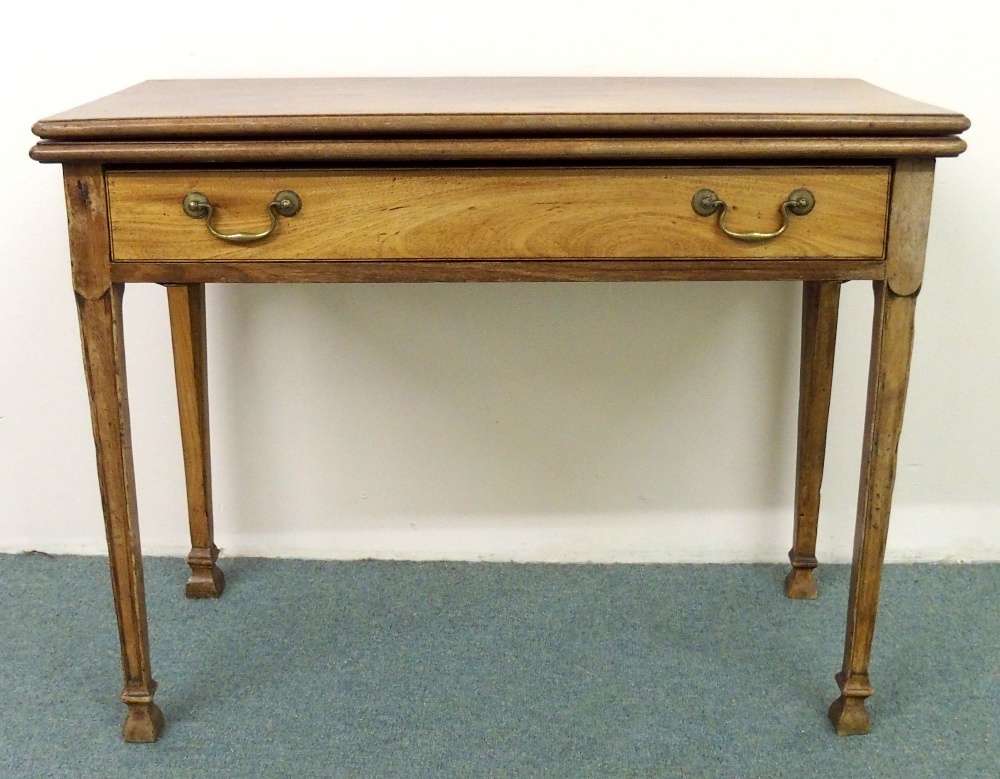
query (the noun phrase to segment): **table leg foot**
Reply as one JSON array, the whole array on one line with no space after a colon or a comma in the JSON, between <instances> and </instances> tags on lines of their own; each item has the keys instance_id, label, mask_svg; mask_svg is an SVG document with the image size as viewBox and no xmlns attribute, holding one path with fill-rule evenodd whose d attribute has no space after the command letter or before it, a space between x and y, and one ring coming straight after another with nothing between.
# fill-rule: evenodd
<instances>
[{"instance_id":1,"label":"table leg foot","mask_svg":"<svg viewBox=\"0 0 1000 779\"><path fill-rule=\"evenodd\" d=\"M786 596L793 599L816 599L818 594L812 571L817 567L816 553L819 513L832 385L841 282L807 281L803 283L800 374L793 544L788 556L793 569L785 581Z\"/></svg>"},{"instance_id":2,"label":"table leg foot","mask_svg":"<svg viewBox=\"0 0 1000 779\"><path fill-rule=\"evenodd\" d=\"M186 584L185 593L188 598L196 599L205 598L216 598L220 597L225 587L225 578L223 572L216 563L220 550L214 547L208 548L193 548L188 556L187 561L191 569L191 575Z\"/></svg>"},{"instance_id":3,"label":"table leg foot","mask_svg":"<svg viewBox=\"0 0 1000 779\"><path fill-rule=\"evenodd\" d=\"M787 597L793 599L816 599L818 596L817 586L814 579L813 570L807 569L793 568L787 575L785 579L785 592Z\"/></svg>"},{"instance_id":4,"label":"table leg foot","mask_svg":"<svg viewBox=\"0 0 1000 779\"><path fill-rule=\"evenodd\" d=\"M870 719L865 706L865 699L860 697L853 697L842 695L830 707L828 715L837 735L843 736L867 734L870 730Z\"/></svg>"},{"instance_id":5,"label":"table leg foot","mask_svg":"<svg viewBox=\"0 0 1000 779\"><path fill-rule=\"evenodd\" d=\"M152 702L146 703L129 703L127 716L123 728L124 741L132 743L150 743L156 741L164 725L164 720L162 712L156 704Z\"/></svg>"},{"instance_id":6,"label":"table leg foot","mask_svg":"<svg viewBox=\"0 0 1000 779\"><path fill-rule=\"evenodd\" d=\"M212 506L207 369L207 346L204 284L176 284L167 286L167 291L187 492L188 514L192 548L187 560L193 571L184 591L189 598L219 598L224 588L224 577L216 562L219 552L214 542L214 528Z\"/></svg>"}]
</instances>

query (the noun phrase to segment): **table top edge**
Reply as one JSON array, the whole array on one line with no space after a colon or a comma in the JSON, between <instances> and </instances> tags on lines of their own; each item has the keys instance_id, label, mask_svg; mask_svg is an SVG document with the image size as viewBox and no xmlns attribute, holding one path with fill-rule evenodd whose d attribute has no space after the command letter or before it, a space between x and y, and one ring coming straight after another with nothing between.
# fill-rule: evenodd
<instances>
[{"instance_id":1,"label":"table top edge","mask_svg":"<svg viewBox=\"0 0 1000 779\"><path fill-rule=\"evenodd\" d=\"M855 79L577 78L401 78L397 79L228 79L148 81L41 120L32 127L35 134L46 140L95 140L233 138L247 140L280 137L318 138L429 135L440 137L582 135L671 137L693 133L704 135L954 135L971 126L963 114L915 101Z\"/></svg>"}]
</instances>

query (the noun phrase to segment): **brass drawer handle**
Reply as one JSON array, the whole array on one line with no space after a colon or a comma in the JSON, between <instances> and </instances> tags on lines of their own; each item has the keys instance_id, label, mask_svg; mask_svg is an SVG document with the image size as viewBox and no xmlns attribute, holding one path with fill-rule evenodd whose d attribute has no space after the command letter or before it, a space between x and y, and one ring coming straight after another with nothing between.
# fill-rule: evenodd
<instances>
[{"instance_id":1,"label":"brass drawer handle","mask_svg":"<svg viewBox=\"0 0 1000 779\"><path fill-rule=\"evenodd\" d=\"M715 213L719 214L718 225L726 235L734 239L746 242L761 242L776 238L785 232L790 222L790 215L804 216L812 211L816 199L808 189L798 189L792 192L780 207L784 222L775 232L736 232L726 228L725 219L728 209L727 204L718 198L715 192L709 189L701 189L692 198L692 209L701 216L710 216Z\"/></svg>"},{"instance_id":2,"label":"brass drawer handle","mask_svg":"<svg viewBox=\"0 0 1000 779\"><path fill-rule=\"evenodd\" d=\"M287 190L279 192L267 206L267 212L270 218L270 227L262 232L258 233L247 233L241 232L226 234L218 232L212 224L213 208L208 199L204 194L197 192L191 192L184 199L182 203L184 213L195 219L206 218L206 224L209 232L217 238L234 243L248 243L264 239L271 235L277 227L277 214L287 217L295 216L301 208L301 201L298 195L294 192Z\"/></svg>"}]
</instances>

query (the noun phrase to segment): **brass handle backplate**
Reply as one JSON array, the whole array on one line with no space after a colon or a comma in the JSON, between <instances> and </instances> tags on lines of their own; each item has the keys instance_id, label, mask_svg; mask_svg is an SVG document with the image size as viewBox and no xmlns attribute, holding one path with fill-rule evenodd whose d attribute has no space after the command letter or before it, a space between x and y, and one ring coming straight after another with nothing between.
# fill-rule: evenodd
<instances>
[{"instance_id":1,"label":"brass handle backplate","mask_svg":"<svg viewBox=\"0 0 1000 779\"><path fill-rule=\"evenodd\" d=\"M808 189L798 189L792 192L780 207L783 220L782 225L774 232L738 232L728 229L724 221L729 208L726 203L717 197L716 193L709 189L703 189L694 194L692 201L693 210L700 216L710 216L715 213L719 214L718 224L723 233L734 239L746 242L762 242L776 238L785 232L790 222L790 215L803 216L811 212L815 204L815 198Z\"/></svg>"},{"instance_id":2,"label":"brass handle backplate","mask_svg":"<svg viewBox=\"0 0 1000 779\"><path fill-rule=\"evenodd\" d=\"M264 231L257 233L248 233L240 232L227 234L218 232L212 224L213 207L206 196L199 192L191 192L183 200L182 205L185 214L192 218L206 218L206 224L209 232L217 238L234 243L248 243L264 239L271 235L275 231L278 222L277 215L291 217L298 213L301 208L301 200L295 192L286 190L278 193L267 206L267 213L270 218L270 226Z\"/></svg>"}]
</instances>

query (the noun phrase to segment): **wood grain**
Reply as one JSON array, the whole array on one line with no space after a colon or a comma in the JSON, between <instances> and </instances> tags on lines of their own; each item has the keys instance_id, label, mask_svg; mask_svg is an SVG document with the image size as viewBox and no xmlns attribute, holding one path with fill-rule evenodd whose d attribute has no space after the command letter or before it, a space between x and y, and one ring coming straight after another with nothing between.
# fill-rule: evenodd
<instances>
[{"instance_id":1,"label":"wood grain","mask_svg":"<svg viewBox=\"0 0 1000 779\"><path fill-rule=\"evenodd\" d=\"M194 171L112 172L107 177L111 209L113 255L116 262L139 260L316 260L594 258L879 258L883 257L889 168L759 168L689 168L332 170L253 172ZM731 239L718 230L717 217L700 217L691 208L692 195L707 186L730 204L729 227L734 230L774 230L780 223L780 205L795 188L808 187L816 197L817 207L805 217L792 217L787 233L770 242L749 244ZM297 216L282 219L274 236L252 244L232 244L209 235L204 221L186 216L179 204L189 191L204 192L215 208L214 222L220 232L255 231L267 225L266 204L285 188L299 193L304 207Z\"/></svg>"},{"instance_id":2,"label":"wood grain","mask_svg":"<svg viewBox=\"0 0 1000 779\"><path fill-rule=\"evenodd\" d=\"M916 296L898 297L885 282L876 282L873 333L865 429L846 632L843 668L836 678L843 694L830 708L829 714L838 735L855 735L869 732L870 724L864 702L874 691L869 678L869 666L884 556L913 341Z\"/></svg>"},{"instance_id":3,"label":"wood grain","mask_svg":"<svg viewBox=\"0 0 1000 779\"><path fill-rule=\"evenodd\" d=\"M248 79L149 81L36 123L33 131L42 138L154 138L388 136L416 134L461 135L537 135L612 134L616 135L763 134L948 135L968 129L968 120L960 114L920 103L857 80L842 79L678 78L348 78L340 79Z\"/></svg>"},{"instance_id":4,"label":"wood grain","mask_svg":"<svg viewBox=\"0 0 1000 779\"><path fill-rule=\"evenodd\" d=\"M186 483L190 533L192 547L187 560L192 572L184 590L189 598L220 597L226 582L222 570L215 564L220 553L214 542L207 374L207 348L205 306L205 290L203 284L168 285L167 294Z\"/></svg>"},{"instance_id":5,"label":"wood grain","mask_svg":"<svg viewBox=\"0 0 1000 779\"><path fill-rule=\"evenodd\" d=\"M820 496L824 466L841 285L837 282L805 282L803 286L797 456L793 544L788 556L793 567L785 580L786 596L796 599L814 599L819 594L812 574L817 565L816 550Z\"/></svg>"}]
</instances>

